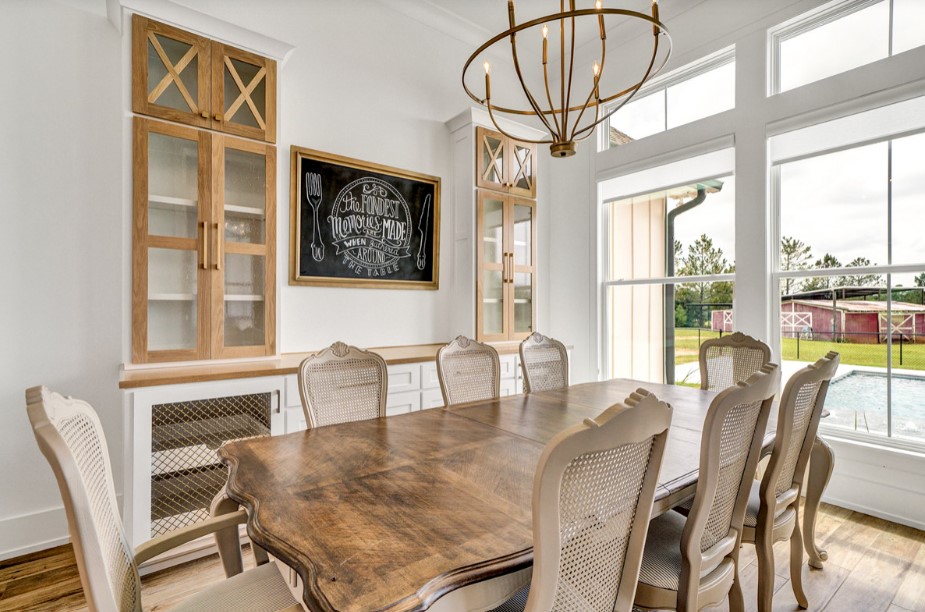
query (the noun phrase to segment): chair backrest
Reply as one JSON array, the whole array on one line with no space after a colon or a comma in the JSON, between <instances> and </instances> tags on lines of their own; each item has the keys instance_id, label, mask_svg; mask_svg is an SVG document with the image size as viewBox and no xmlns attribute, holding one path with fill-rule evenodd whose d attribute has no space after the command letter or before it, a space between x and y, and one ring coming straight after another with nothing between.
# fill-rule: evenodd
<instances>
[{"instance_id":1,"label":"chair backrest","mask_svg":"<svg viewBox=\"0 0 925 612\"><path fill-rule=\"evenodd\" d=\"M670 406L640 388L623 403L612 406L595 419L589 419L558 434L547 445L539 461L534 482L533 503L534 562L532 581L525 611L608 612L631 609L635 592L654 495L672 414Z\"/></svg>"},{"instance_id":2,"label":"chair backrest","mask_svg":"<svg viewBox=\"0 0 925 612\"><path fill-rule=\"evenodd\" d=\"M521 342L519 350L524 379L524 392L528 393L561 388L568 386L568 356L565 346L559 341L545 336L537 332L533 333Z\"/></svg>"},{"instance_id":3,"label":"chair backrest","mask_svg":"<svg viewBox=\"0 0 925 612\"><path fill-rule=\"evenodd\" d=\"M84 594L91 610L110 612L141 611L139 574L121 522L116 499L108 450L101 424L93 408L85 402L51 392L45 386L26 389L27 411L39 448L52 467L63 500Z\"/></svg>"},{"instance_id":4,"label":"chair backrest","mask_svg":"<svg viewBox=\"0 0 925 612\"><path fill-rule=\"evenodd\" d=\"M312 428L341 423L370 419L385 416L387 396L387 366L380 355L335 341L330 347L304 360L300 365L298 378L300 395L308 426Z\"/></svg>"},{"instance_id":5,"label":"chair backrest","mask_svg":"<svg viewBox=\"0 0 925 612\"><path fill-rule=\"evenodd\" d=\"M702 389L720 391L747 379L771 360L771 349L763 342L737 331L728 335L707 340L701 345L699 353L699 364Z\"/></svg>"},{"instance_id":6,"label":"chair backrest","mask_svg":"<svg viewBox=\"0 0 925 612\"><path fill-rule=\"evenodd\" d=\"M459 336L454 340L440 349L437 354L437 373L445 405L492 399L500 397L500 362L498 354L494 348L463 336Z\"/></svg>"},{"instance_id":7,"label":"chair backrest","mask_svg":"<svg viewBox=\"0 0 925 612\"><path fill-rule=\"evenodd\" d=\"M788 502L798 499L803 477L816 435L829 385L840 363L840 355L830 351L826 356L796 372L788 381L781 397L774 447L761 484L761 497L774 506L779 499L786 495Z\"/></svg>"},{"instance_id":8,"label":"chair backrest","mask_svg":"<svg viewBox=\"0 0 925 612\"><path fill-rule=\"evenodd\" d=\"M694 499L682 536L681 547L682 557L689 572L681 577L683 596L687 596L689 588L696 592L699 577L705 575L720 565L739 545L752 478L758 463L771 405L780 383L780 370L776 364L767 364L746 380L719 393L711 404L706 416L702 436L698 480Z\"/></svg>"}]
</instances>

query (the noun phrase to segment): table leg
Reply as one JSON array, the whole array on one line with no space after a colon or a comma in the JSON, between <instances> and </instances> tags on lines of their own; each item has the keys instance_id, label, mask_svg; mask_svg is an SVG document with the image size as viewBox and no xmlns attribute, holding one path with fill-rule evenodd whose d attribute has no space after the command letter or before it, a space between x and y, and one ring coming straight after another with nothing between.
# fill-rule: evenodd
<instances>
[{"instance_id":1,"label":"table leg","mask_svg":"<svg viewBox=\"0 0 925 612\"><path fill-rule=\"evenodd\" d=\"M803 527L804 545L809 558L809 565L814 568L823 569L823 561L827 561L827 552L816 547L815 532L815 524L818 510L822 495L830 479L834 465L834 454L830 446L822 438L817 437L812 448L807 486Z\"/></svg>"}]
</instances>

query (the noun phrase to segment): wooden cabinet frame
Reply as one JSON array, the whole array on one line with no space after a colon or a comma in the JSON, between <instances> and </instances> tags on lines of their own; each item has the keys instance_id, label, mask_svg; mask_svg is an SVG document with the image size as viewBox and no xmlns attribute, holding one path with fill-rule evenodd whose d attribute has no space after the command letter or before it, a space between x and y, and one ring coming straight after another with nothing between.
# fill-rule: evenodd
<instances>
[{"instance_id":1,"label":"wooden cabinet frame","mask_svg":"<svg viewBox=\"0 0 925 612\"><path fill-rule=\"evenodd\" d=\"M214 358L254 357L275 354L276 282L276 150L274 146L244 140L183 126L136 117L134 121L133 160L133 200L132 361L136 363L197 360ZM195 349L150 350L148 343L148 252L149 248L163 248L196 252L197 278L197 340ZM150 132L197 142L198 155L197 180L197 238L185 238L149 235L148 145ZM224 152L229 148L264 155L266 162L265 225L264 244L228 243L224 242ZM225 296L224 291L224 253L264 256L264 341L262 345L228 347L224 345Z\"/></svg>"},{"instance_id":2,"label":"wooden cabinet frame","mask_svg":"<svg viewBox=\"0 0 925 612\"><path fill-rule=\"evenodd\" d=\"M480 341L522 340L531 334L536 325L536 250L537 225L536 218L536 201L484 190L478 190L476 230L476 337ZM484 297L486 290L484 278L486 271L500 271L502 275L502 332L498 334L488 334L484 332L485 319L484 304ZM485 261L484 205L487 199L503 202L502 225L501 263ZM526 265L517 265L514 253L514 206L526 206L532 210L530 263ZM532 329L525 332L515 332L515 276L518 272L531 274L531 315Z\"/></svg>"},{"instance_id":3,"label":"wooden cabinet frame","mask_svg":"<svg viewBox=\"0 0 925 612\"><path fill-rule=\"evenodd\" d=\"M135 14L132 18L132 111L137 113L271 143L276 142L276 64L274 60L205 38ZM148 45L151 44L167 72L158 84L149 83L148 56ZM157 103L160 96L173 85L177 87L187 106L183 110ZM159 37L172 39L191 46L180 59L171 59L159 41ZM188 90L180 77L184 70L191 70L190 63L196 59L197 89L195 98ZM226 108L224 96L226 70L236 88L234 98ZM242 62L254 66L258 71L250 78L240 73L233 62ZM265 95L263 113L253 98L254 91L261 86ZM247 125L236 119L246 112L253 113L257 126Z\"/></svg>"},{"instance_id":4,"label":"wooden cabinet frame","mask_svg":"<svg viewBox=\"0 0 925 612\"><path fill-rule=\"evenodd\" d=\"M276 62L267 58L213 41L211 50L212 64L212 128L226 133L252 138L272 143L276 141ZM243 75L238 74L232 59L258 67L258 73L245 83ZM224 103L226 69L236 85L235 99L227 108ZM252 97L253 92L262 82L264 86L265 96L265 105L263 113L259 111ZM259 127L248 126L234 119L244 110L246 106L251 111Z\"/></svg>"},{"instance_id":5,"label":"wooden cabinet frame","mask_svg":"<svg viewBox=\"0 0 925 612\"><path fill-rule=\"evenodd\" d=\"M536 195L536 145L513 140L498 132L482 127L476 127L476 183L478 187L534 199ZM499 161L501 166L501 181L492 180L494 174L489 166L496 166ZM498 141L498 146L491 146L489 139ZM522 180L527 186L518 185Z\"/></svg>"}]
</instances>

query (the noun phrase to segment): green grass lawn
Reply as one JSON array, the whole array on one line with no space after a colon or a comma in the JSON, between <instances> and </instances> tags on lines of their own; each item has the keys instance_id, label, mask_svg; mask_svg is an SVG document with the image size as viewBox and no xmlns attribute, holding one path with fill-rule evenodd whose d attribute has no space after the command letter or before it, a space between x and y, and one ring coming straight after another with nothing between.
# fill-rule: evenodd
<instances>
[{"instance_id":1,"label":"green grass lawn","mask_svg":"<svg viewBox=\"0 0 925 612\"><path fill-rule=\"evenodd\" d=\"M839 352L843 364L886 368L887 344L871 344L841 343L822 341L799 340L799 357L797 339L783 338L782 343L783 360L788 361L799 361L812 362L822 357L829 351ZM698 361L699 342L720 336L718 332L678 327L675 331L676 339L676 365ZM906 369L925 370L925 343L913 344L905 344L902 348L902 362L900 362L900 346L895 342L892 351L893 367Z\"/></svg>"}]
</instances>

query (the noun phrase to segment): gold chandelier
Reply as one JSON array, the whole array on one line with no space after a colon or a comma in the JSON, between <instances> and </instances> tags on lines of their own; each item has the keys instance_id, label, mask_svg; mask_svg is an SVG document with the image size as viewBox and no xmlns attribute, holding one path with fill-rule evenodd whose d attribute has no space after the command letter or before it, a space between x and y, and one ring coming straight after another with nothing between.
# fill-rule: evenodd
<instances>
[{"instance_id":1,"label":"gold chandelier","mask_svg":"<svg viewBox=\"0 0 925 612\"><path fill-rule=\"evenodd\" d=\"M549 144L552 157L566 157L576 154L576 144L592 135L596 125L604 121L633 98L645 82L657 74L667 62L671 48L671 40L665 25L660 21L657 0L652 0L651 15L627 9L603 8L601 0L597 0L593 9L576 9L576 0L560 0L560 12L524 22L518 25L515 21L514 0L508 0L509 28L481 45L467 60L463 69L462 80L465 91L475 102L486 107L492 122L501 133L516 140L525 140L511 136L500 126L495 114L524 115L538 117L549 133L549 138L526 141L541 144ZM601 96L600 87L607 55L605 20L609 15L650 22L652 31L652 53L642 77L631 85L613 93ZM483 96L477 96L466 83L466 75L470 67L481 54L504 39L509 39L513 69L526 100L526 104L520 107L494 105L491 96L491 67L488 61L484 62L485 75ZM597 17L600 42L600 55L591 68L592 78L590 90L582 102L572 104L572 88L575 58L576 18L589 19ZM517 35L526 29L542 26L542 68L545 103L528 86L524 77L518 52ZM558 100L554 102L554 87L550 87L548 61L548 23L559 21L559 83ZM663 36L666 40L664 56L656 67L660 41ZM602 113L602 105L619 101Z\"/></svg>"}]
</instances>

